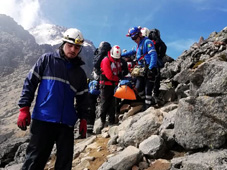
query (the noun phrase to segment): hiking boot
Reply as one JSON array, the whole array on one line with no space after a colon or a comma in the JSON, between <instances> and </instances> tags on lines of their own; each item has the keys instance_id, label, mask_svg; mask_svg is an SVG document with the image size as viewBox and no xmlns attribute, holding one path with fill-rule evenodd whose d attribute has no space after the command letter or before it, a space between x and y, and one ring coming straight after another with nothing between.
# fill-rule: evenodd
<instances>
[{"instance_id":1,"label":"hiking boot","mask_svg":"<svg viewBox=\"0 0 227 170\"><path fill-rule=\"evenodd\" d=\"M159 98L155 96L153 96L154 101L156 105L156 106L160 107L164 105L164 101L163 101Z\"/></svg>"}]
</instances>

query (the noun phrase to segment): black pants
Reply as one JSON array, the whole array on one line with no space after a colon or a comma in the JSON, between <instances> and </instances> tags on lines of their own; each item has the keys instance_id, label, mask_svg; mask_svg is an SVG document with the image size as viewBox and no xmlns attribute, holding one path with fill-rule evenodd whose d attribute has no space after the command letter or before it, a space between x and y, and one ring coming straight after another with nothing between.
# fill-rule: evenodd
<instances>
[{"instance_id":1,"label":"black pants","mask_svg":"<svg viewBox=\"0 0 227 170\"><path fill-rule=\"evenodd\" d=\"M24 164L23 165L22 170L43 170L50 155L53 147L54 143L56 143L57 152L56 156L57 158L55 164L55 170L71 170L72 166L73 151L74 141L74 133L73 128L66 125L54 123L45 122L37 120L33 120L31 126L31 136L29 144L26 151L26 159Z\"/></svg>"},{"instance_id":2,"label":"black pants","mask_svg":"<svg viewBox=\"0 0 227 170\"><path fill-rule=\"evenodd\" d=\"M136 85L135 87L137 90L139 97L145 102L144 109L146 109L152 105L154 104L152 100L152 92L154 87L154 83L156 78L157 73L157 69L154 69L150 74L150 75L147 74L143 77L137 77L136 81Z\"/></svg>"},{"instance_id":3,"label":"black pants","mask_svg":"<svg viewBox=\"0 0 227 170\"><path fill-rule=\"evenodd\" d=\"M157 97L159 96L160 90L159 92L161 77L160 68L158 68L157 71L156 80L155 78L154 86L154 90L153 93L154 91L154 96Z\"/></svg>"},{"instance_id":4,"label":"black pants","mask_svg":"<svg viewBox=\"0 0 227 170\"><path fill-rule=\"evenodd\" d=\"M113 96L114 94L114 86L109 85L105 85L105 86L101 88L101 111L100 118L101 116L101 120L104 124L106 121L106 117L108 113L109 117L109 122L110 124L114 124L115 122L115 108L117 105L115 102L115 97Z\"/></svg>"},{"instance_id":5,"label":"black pants","mask_svg":"<svg viewBox=\"0 0 227 170\"><path fill-rule=\"evenodd\" d=\"M89 105L88 111L87 124L87 130L92 132L94 124L96 117L96 108L98 95L95 95L88 93Z\"/></svg>"}]
</instances>

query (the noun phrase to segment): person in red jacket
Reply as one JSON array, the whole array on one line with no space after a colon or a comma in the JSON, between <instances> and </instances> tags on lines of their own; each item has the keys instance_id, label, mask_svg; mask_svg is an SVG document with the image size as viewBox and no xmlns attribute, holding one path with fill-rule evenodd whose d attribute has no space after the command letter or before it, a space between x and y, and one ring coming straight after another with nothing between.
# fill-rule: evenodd
<instances>
[{"instance_id":1,"label":"person in red jacket","mask_svg":"<svg viewBox=\"0 0 227 170\"><path fill-rule=\"evenodd\" d=\"M114 97L114 90L117 85L118 85L122 72L122 64L120 59L121 55L121 50L119 46L115 44L108 53L108 57L107 55L102 61L101 64L101 71L102 71L100 80L101 94L101 111L100 115L101 121L101 125L100 130L104 127L106 120L107 113L109 116L108 121L110 125L115 123L115 105L116 105Z\"/></svg>"}]
</instances>

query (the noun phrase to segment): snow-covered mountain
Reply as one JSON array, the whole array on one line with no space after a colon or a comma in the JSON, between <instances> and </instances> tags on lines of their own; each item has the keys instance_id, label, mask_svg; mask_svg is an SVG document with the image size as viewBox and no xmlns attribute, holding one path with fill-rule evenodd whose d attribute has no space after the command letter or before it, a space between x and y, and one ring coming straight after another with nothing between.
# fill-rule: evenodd
<instances>
[{"instance_id":1,"label":"snow-covered mountain","mask_svg":"<svg viewBox=\"0 0 227 170\"><path fill-rule=\"evenodd\" d=\"M50 24L42 24L28 30L30 34L32 34L35 38L36 41L38 45L47 44L52 45L52 46L60 44L62 41L63 34L68 28L56 25ZM94 48L94 46L92 42L88 40L85 40L84 45L85 46L89 46L93 48Z\"/></svg>"},{"instance_id":2,"label":"snow-covered mountain","mask_svg":"<svg viewBox=\"0 0 227 170\"><path fill-rule=\"evenodd\" d=\"M61 41L63 34L67 29L67 28L55 25L49 24L42 24L28 30L30 34L32 34L35 38L36 42L41 45L42 44L49 44L53 46L54 45L60 44L63 41Z\"/></svg>"}]
</instances>

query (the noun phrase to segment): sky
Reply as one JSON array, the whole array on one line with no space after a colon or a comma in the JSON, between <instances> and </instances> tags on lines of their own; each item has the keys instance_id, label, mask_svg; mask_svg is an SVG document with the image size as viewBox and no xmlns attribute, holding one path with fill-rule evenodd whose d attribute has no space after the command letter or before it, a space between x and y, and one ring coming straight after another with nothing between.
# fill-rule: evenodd
<instances>
[{"instance_id":1,"label":"sky","mask_svg":"<svg viewBox=\"0 0 227 170\"><path fill-rule=\"evenodd\" d=\"M0 0L0 14L5 14L12 17L18 24L23 26L26 30L40 24L47 23L62 26L68 28L76 28L81 31L85 39L92 41L97 48L100 42L107 41L113 46L118 44L123 49L131 50L136 45L135 42L126 36L128 29L137 26L146 27L150 29L156 28L160 30L162 40L167 44L167 55L175 59L177 59L183 52L185 50L189 49L192 44L199 41L199 39L202 35L206 40L213 31L219 32L227 26L227 5L226 0Z\"/></svg>"}]
</instances>

